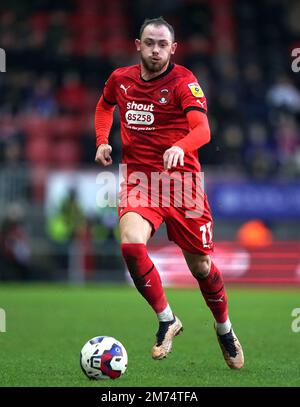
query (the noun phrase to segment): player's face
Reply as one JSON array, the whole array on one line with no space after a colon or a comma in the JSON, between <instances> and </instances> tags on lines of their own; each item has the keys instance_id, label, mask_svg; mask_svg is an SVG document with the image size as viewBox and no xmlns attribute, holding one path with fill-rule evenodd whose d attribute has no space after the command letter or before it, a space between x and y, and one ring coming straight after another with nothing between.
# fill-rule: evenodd
<instances>
[{"instance_id":1,"label":"player's face","mask_svg":"<svg viewBox=\"0 0 300 407\"><path fill-rule=\"evenodd\" d=\"M149 24L144 30L142 36L140 40L136 40L136 46L139 53L140 51L141 60L144 67L149 73L159 73L164 71L167 67L169 63L171 57L175 52L178 43L172 43L172 36L168 28L165 25L159 26Z\"/></svg>"}]
</instances>

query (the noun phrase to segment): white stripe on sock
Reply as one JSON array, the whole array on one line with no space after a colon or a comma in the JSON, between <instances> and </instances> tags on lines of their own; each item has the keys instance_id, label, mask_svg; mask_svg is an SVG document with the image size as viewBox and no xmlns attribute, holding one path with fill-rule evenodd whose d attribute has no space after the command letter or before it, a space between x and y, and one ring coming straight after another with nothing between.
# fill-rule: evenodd
<instances>
[{"instance_id":1,"label":"white stripe on sock","mask_svg":"<svg viewBox=\"0 0 300 407\"><path fill-rule=\"evenodd\" d=\"M216 322L216 328L217 332L219 335L223 335L229 333L231 329L232 326L230 321L228 317L227 319L224 323L220 323Z\"/></svg>"},{"instance_id":2,"label":"white stripe on sock","mask_svg":"<svg viewBox=\"0 0 300 407\"><path fill-rule=\"evenodd\" d=\"M173 312L172 311L169 305L167 305L167 306L162 312L158 313L157 314L158 320L162 322L172 321L174 318Z\"/></svg>"}]
</instances>

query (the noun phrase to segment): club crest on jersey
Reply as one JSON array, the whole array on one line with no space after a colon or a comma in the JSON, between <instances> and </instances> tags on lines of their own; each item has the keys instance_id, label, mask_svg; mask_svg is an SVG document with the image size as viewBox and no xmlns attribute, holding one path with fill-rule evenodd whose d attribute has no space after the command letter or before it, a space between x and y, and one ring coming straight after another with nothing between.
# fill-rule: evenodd
<instances>
[{"instance_id":1,"label":"club crest on jersey","mask_svg":"<svg viewBox=\"0 0 300 407\"><path fill-rule=\"evenodd\" d=\"M169 101L164 97L161 97L158 101L160 102L158 103L165 104Z\"/></svg>"},{"instance_id":2,"label":"club crest on jersey","mask_svg":"<svg viewBox=\"0 0 300 407\"><path fill-rule=\"evenodd\" d=\"M189 89L190 87L191 93L194 95L192 96L199 97L203 97L204 95L204 94L200 86L197 82L192 83L188 84Z\"/></svg>"},{"instance_id":3,"label":"club crest on jersey","mask_svg":"<svg viewBox=\"0 0 300 407\"><path fill-rule=\"evenodd\" d=\"M163 89L162 90L161 88L160 93L163 95L158 99L159 103L164 104L166 104L168 101L166 97L169 92L169 90L165 88Z\"/></svg>"}]
</instances>

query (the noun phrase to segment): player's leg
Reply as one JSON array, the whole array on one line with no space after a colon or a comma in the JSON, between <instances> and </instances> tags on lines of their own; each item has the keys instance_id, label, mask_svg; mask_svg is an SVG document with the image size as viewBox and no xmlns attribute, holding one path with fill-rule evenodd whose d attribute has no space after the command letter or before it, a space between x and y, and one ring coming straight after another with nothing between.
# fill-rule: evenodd
<instances>
[{"instance_id":1,"label":"player's leg","mask_svg":"<svg viewBox=\"0 0 300 407\"><path fill-rule=\"evenodd\" d=\"M196 254L183 250L184 257L191 272L196 279L198 283L203 296L215 319L215 326L219 343L221 347L224 357L229 367L232 368L239 369L243 367L244 361L242 348L232 328L228 315L228 301L223 279L222 274L220 271L212 261L209 255L201 254Z\"/></svg>"},{"instance_id":2,"label":"player's leg","mask_svg":"<svg viewBox=\"0 0 300 407\"><path fill-rule=\"evenodd\" d=\"M217 331L221 334L227 333L231 330L231 325L228 318L228 302L223 280L222 274L211 260L210 255L193 254L183 250L184 257L191 272L197 281L204 298L216 321Z\"/></svg>"},{"instance_id":3,"label":"player's leg","mask_svg":"<svg viewBox=\"0 0 300 407\"><path fill-rule=\"evenodd\" d=\"M148 255L146 244L151 236L152 230L152 225L144 218L140 214L133 212L128 212L120 218L121 248L123 257L127 265L130 274L136 287L148 302L155 312L159 315L167 309L168 304L163 290L159 274L153 263ZM172 313L167 310L166 314L170 313L172 318Z\"/></svg>"},{"instance_id":4,"label":"player's leg","mask_svg":"<svg viewBox=\"0 0 300 407\"><path fill-rule=\"evenodd\" d=\"M243 365L243 353L239 343L232 329L228 316L228 303L222 275L214 263L210 260L210 255L213 250L213 221L208 202L207 197L204 193L198 200L198 207L193 211L193 216L188 216L189 207L174 207L166 221L167 230L169 239L173 241L182 249L189 268L194 276L197 280L201 291L208 306L214 315L218 338L225 360L230 368L241 368Z\"/></svg>"},{"instance_id":5,"label":"player's leg","mask_svg":"<svg viewBox=\"0 0 300 407\"><path fill-rule=\"evenodd\" d=\"M173 337L179 333L182 329L182 324L174 315L167 301L159 274L151 259L149 258L146 245L151 236L153 227L149 221L136 212L127 212L121 217L120 222L121 246L123 256L135 286L156 313L159 321L159 329L157 333L157 340L152 350L152 357L155 359L163 359L171 350Z\"/></svg>"}]
</instances>

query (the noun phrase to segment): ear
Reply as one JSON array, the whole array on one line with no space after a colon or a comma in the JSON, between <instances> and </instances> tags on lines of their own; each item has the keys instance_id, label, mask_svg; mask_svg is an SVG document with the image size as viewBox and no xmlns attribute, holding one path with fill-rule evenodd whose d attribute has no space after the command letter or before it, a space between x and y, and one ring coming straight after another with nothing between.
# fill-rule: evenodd
<instances>
[{"instance_id":1,"label":"ear","mask_svg":"<svg viewBox=\"0 0 300 407\"><path fill-rule=\"evenodd\" d=\"M141 47L141 41L139 39L135 39L135 43L137 51L140 51Z\"/></svg>"},{"instance_id":2,"label":"ear","mask_svg":"<svg viewBox=\"0 0 300 407\"><path fill-rule=\"evenodd\" d=\"M171 55L174 55L177 47L177 42L174 42L171 47Z\"/></svg>"}]
</instances>

